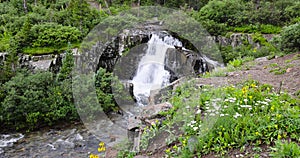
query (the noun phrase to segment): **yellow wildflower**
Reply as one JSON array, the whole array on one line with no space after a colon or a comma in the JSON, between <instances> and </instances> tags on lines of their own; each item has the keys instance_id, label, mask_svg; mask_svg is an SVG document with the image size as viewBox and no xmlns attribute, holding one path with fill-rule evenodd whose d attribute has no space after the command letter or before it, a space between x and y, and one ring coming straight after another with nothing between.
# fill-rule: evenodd
<instances>
[{"instance_id":1,"label":"yellow wildflower","mask_svg":"<svg viewBox=\"0 0 300 158\"><path fill-rule=\"evenodd\" d=\"M271 108L271 111L274 111L275 109L275 107L273 105Z\"/></svg>"},{"instance_id":2,"label":"yellow wildflower","mask_svg":"<svg viewBox=\"0 0 300 158\"><path fill-rule=\"evenodd\" d=\"M99 143L98 152L102 152L106 151L105 143L103 142L101 142Z\"/></svg>"},{"instance_id":3,"label":"yellow wildflower","mask_svg":"<svg viewBox=\"0 0 300 158\"><path fill-rule=\"evenodd\" d=\"M91 158L99 158L99 156L94 154L92 154L88 157Z\"/></svg>"},{"instance_id":4,"label":"yellow wildflower","mask_svg":"<svg viewBox=\"0 0 300 158\"><path fill-rule=\"evenodd\" d=\"M166 154L170 154L171 150L170 152L170 148L169 148L165 150Z\"/></svg>"},{"instance_id":5,"label":"yellow wildflower","mask_svg":"<svg viewBox=\"0 0 300 158\"><path fill-rule=\"evenodd\" d=\"M253 96L249 96L249 99L252 100Z\"/></svg>"},{"instance_id":6,"label":"yellow wildflower","mask_svg":"<svg viewBox=\"0 0 300 158\"><path fill-rule=\"evenodd\" d=\"M173 148L175 150L179 149L178 148L177 145L174 145Z\"/></svg>"},{"instance_id":7,"label":"yellow wildflower","mask_svg":"<svg viewBox=\"0 0 300 158\"><path fill-rule=\"evenodd\" d=\"M282 137L279 133L277 138L279 139L283 138Z\"/></svg>"}]
</instances>

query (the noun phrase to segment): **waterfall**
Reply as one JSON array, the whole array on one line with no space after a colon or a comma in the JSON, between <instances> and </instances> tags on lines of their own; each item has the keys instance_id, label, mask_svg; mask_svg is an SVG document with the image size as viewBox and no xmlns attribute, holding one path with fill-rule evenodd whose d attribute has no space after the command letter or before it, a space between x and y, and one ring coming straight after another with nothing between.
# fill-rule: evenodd
<instances>
[{"instance_id":1,"label":"waterfall","mask_svg":"<svg viewBox=\"0 0 300 158\"><path fill-rule=\"evenodd\" d=\"M148 99L150 95L150 90L158 89L169 84L170 73L164 68L165 55L168 48L174 48L174 46L182 46L182 43L177 39L171 36L165 36L161 38L157 34L152 34L151 39L147 42L148 47L145 54L139 63L137 71L135 76L133 77L132 82L134 86L133 89L133 93L137 101L137 104L141 106L148 104Z\"/></svg>"}]
</instances>

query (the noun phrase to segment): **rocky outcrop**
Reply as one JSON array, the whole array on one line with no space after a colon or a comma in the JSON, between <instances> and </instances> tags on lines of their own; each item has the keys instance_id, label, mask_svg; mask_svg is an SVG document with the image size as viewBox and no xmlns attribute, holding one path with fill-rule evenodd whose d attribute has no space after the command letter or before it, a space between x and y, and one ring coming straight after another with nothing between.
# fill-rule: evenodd
<instances>
[{"instance_id":1,"label":"rocky outcrop","mask_svg":"<svg viewBox=\"0 0 300 158\"><path fill-rule=\"evenodd\" d=\"M165 103L163 103L155 105L151 105L143 107L140 114L137 116L135 116L129 117L128 122L128 133L129 141L130 139L133 143L133 150L138 152L140 147L141 135L143 131L144 127L149 126L158 126L161 122L163 118L161 116L160 118L160 113L163 112L165 112L169 110L174 106L166 101Z\"/></svg>"},{"instance_id":2,"label":"rocky outcrop","mask_svg":"<svg viewBox=\"0 0 300 158\"><path fill-rule=\"evenodd\" d=\"M252 34L244 33L232 33L229 37L219 36L212 36L211 39L215 41L221 46L230 46L234 48L241 45L248 44L249 44L255 47L260 48L260 43L257 43L253 41L253 39ZM267 41L271 41L274 36L273 34L263 34L263 36Z\"/></svg>"},{"instance_id":3,"label":"rocky outcrop","mask_svg":"<svg viewBox=\"0 0 300 158\"><path fill-rule=\"evenodd\" d=\"M55 73L58 73L59 70L62 65L62 59L64 55L65 54L51 55L41 55L35 56L23 54L19 54L18 59L19 67L22 68L27 68L34 71L39 70L47 71L47 70L51 71ZM3 64L6 59L8 54L6 53L0 53L0 64Z\"/></svg>"}]
</instances>

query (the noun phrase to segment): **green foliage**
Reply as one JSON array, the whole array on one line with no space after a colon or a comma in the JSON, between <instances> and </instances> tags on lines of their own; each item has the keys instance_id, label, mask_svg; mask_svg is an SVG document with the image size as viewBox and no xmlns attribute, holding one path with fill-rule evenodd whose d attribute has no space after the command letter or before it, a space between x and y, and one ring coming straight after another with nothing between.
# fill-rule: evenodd
<instances>
[{"instance_id":1,"label":"green foliage","mask_svg":"<svg viewBox=\"0 0 300 158\"><path fill-rule=\"evenodd\" d=\"M82 37L86 35L94 26L100 22L101 18L100 13L97 11L91 8L87 2L88 1L80 0L70 0L67 8L58 14L58 19L57 23L61 24L65 26L72 26L77 28L81 33Z\"/></svg>"},{"instance_id":2,"label":"green foliage","mask_svg":"<svg viewBox=\"0 0 300 158\"><path fill-rule=\"evenodd\" d=\"M55 47L38 47L32 48L28 47L23 49L22 51L24 54L37 55L54 54L55 54L67 51L69 49L67 45L65 46L63 46L59 48ZM72 48L78 48L80 45L80 43L72 43Z\"/></svg>"},{"instance_id":3,"label":"green foliage","mask_svg":"<svg viewBox=\"0 0 300 158\"><path fill-rule=\"evenodd\" d=\"M291 138L292 141L298 141L300 137L297 131L300 130L299 107L300 101L284 93L279 94L273 93L271 85L262 85L255 81L251 80L235 87L231 86L218 88L206 87L196 90L193 86L183 85L177 89L169 100L174 107L176 111L171 110L168 114L164 115L168 119L165 124L181 122L184 134L176 140L172 146L166 152L167 155L171 153L173 157L183 157L183 155L191 155L188 157L203 156L212 152L216 154L225 155L227 151L234 149L239 149L247 145L259 147L261 145L265 144L269 145L275 143L276 140ZM291 152L289 153L298 153L299 146L291 145L283 150ZM281 147L279 152L283 153ZM193 84L192 81L189 85Z\"/></svg>"},{"instance_id":4,"label":"green foliage","mask_svg":"<svg viewBox=\"0 0 300 158\"><path fill-rule=\"evenodd\" d=\"M118 109L114 100L114 97L112 93L112 89L111 84L115 78L113 77L112 73L108 72L105 69L101 68L97 71L95 78L96 93L97 95L98 101L105 112L115 111Z\"/></svg>"},{"instance_id":5,"label":"green foliage","mask_svg":"<svg viewBox=\"0 0 300 158\"><path fill-rule=\"evenodd\" d=\"M106 69L101 68L94 74L87 74L73 75L73 88L74 100L76 104L77 109L82 119L87 119L87 121L93 120L106 114L110 112L119 110L115 102L114 97L112 93L112 89L111 84L115 78L112 75L112 73L106 71Z\"/></svg>"},{"instance_id":6,"label":"green foliage","mask_svg":"<svg viewBox=\"0 0 300 158\"><path fill-rule=\"evenodd\" d=\"M212 20L217 23L225 23L229 26L231 26L238 25L241 21L241 19L236 18L241 16L240 15L243 11L245 6L241 0L229 0L221 1L217 0L213 0L211 1L199 11L200 16L200 20L204 20L208 19Z\"/></svg>"},{"instance_id":7,"label":"green foliage","mask_svg":"<svg viewBox=\"0 0 300 158\"><path fill-rule=\"evenodd\" d=\"M287 158L300 157L300 147L297 143L293 142L281 141L276 141L276 146L274 148L270 148L274 151L270 154L270 156L278 158Z\"/></svg>"},{"instance_id":8,"label":"green foliage","mask_svg":"<svg viewBox=\"0 0 300 158\"><path fill-rule=\"evenodd\" d=\"M193 16L196 19L201 22L202 25L207 29L210 34L214 35L218 35L222 34L228 30L228 27L231 26L239 25L242 21L243 20L239 18L245 8L245 6L241 0L229 0L221 1L217 0L213 0L208 2L208 4L201 8L201 9L198 13L194 13Z\"/></svg>"},{"instance_id":9,"label":"green foliage","mask_svg":"<svg viewBox=\"0 0 300 158\"><path fill-rule=\"evenodd\" d=\"M233 31L251 33L258 32L268 34L272 34L280 32L282 26L297 20L299 16L299 2L290 0L280 0L275 2L265 1L253 1L231 0L226 0L222 1L218 0L210 0L208 4L201 8L200 12L195 12L191 15L200 22L208 30L210 34L215 35L224 35L224 32L229 31Z\"/></svg>"},{"instance_id":10,"label":"green foliage","mask_svg":"<svg viewBox=\"0 0 300 158\"><path fill-rule=\"evenodd\" d=\"M70 79L72 74L71 75L74 65L75 65L74 63L74 59L73 54L70 48L71 48L71 46L69 43L69 49L66 51L64 61L63 59L63 64L57 77L57 80L60 81L67 79Z\"/></svg>"},{"instance_id":11,"label":"green foliage","mask_svg":"<svg viewBox=\"0 0 300 158\"><path fill-rule=\"evenodd\" d=\"M45 24L35 25L31 28L32 38L33 42L31 43L32 47L47 47L51 46L58 47L64 46L69 42L74 43L79 42L81 38L81 34L79 30L74 27L59 25L55 23L43 23Z\"/></svg>"},{"instance_id":12,"label":"green foliage","mask_svg":"<svg viewBox=\"0 0 300 158\"><path fill-rule=\"evenodd\" d=\"M29 130L38 128L45 125L53 125L53 124L63 120L66 121L77 120L78 116L75 108L72 102L72 94L70 81L65 80L64 82L56 83L51 72L38 72L34 74L22 73L18 73L9 81L5 83L1 87L1 92L4 93L3 97L1 98L0 111L0 116L1 127L7 129L5 130L12 129L18 130L29 129Z\"/></svg>"},{"instance_id":13,"label":"green foliage","mask_svg":"<svg viewBox=\"0 0 300 158\"><path fill-rule=\"evenodd\" d=\"M2 33L4 34L0 34L0 52L5 52L7 51L9 47L9 42L12 35L8 32L6 31L4 32Z\"/></svg>"},{"instance_id":14,"label":"green foliage","mask_svg":"<svg viewBox=\"0 0 300 158\"><path fill-rule=\"evenodd\" d=\"M235 59L231 61L229 61L229 64L233 66L234 67L240 67L243 63L242 59Z\"/></svg>"},{"instance_id":15,"label":"green foliage","mask_svg":"<svg viewBox=\"0 0 300 158\"><path fill-rule=\"evenodd\" d=\"M297 24L294 24L284 28L283 29L280 35L281 35L281 49L282 49L287 52L293 52L300 51L300 23L295 23Z\"/></svg>"},{"instance_id":16,"label":"green foliage","mask_svg":"<svg viewBox=\"0 0 300 158\"><path fill-rule=\"evenodd\" d=\"M276 34L280 33L281 29L281 27L268 24L255 25L249 24L251 25L248 25L240 27L236 27L232 30L236 32L251 33L256 33L258 32L264 34Z\"/></svg>"}]
</instances>

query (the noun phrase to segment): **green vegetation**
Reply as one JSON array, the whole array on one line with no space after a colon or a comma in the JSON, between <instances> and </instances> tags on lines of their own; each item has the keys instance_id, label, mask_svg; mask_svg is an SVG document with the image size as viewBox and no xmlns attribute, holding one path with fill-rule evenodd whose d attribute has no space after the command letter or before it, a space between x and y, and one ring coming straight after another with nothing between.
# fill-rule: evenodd
<instances>
[{"instance_id":1,"label":"green vegetation","mask_svg":"<svg viewBox=\"0 0 300 158\"><path fill-rule=\"evenodd\" d=\"M251 80L237 86L228 86L220 88L206 87L199 89L193 88L193 82L186 83L176 89L169 101L175 106L168 112L161 114L168 119L163 122L160 128L153 124L141 138L146 138L150 135L163 131L170 131L170 126L182 125L178 130L182 130L183 134L167 144L168 148L164 151L167 157L192 157L196 156L200 157L210 153L221 156L226 156L231 149L244 149L248 146L254 149L258 149L265 144L272 146L276 141L276 147L271 149L275 151L272 156L289 156L293 157L299 153L299 146L294 143L299 141L300 137L299 133L300 121L299 116L300 112L299 105L300 101L291 97L285 93L276 94L272 90L272 86L262 84ZM290 144L279 144L278 140L283 140L288 139L294 141ZM253 150L252 156L259 153L260 150ZM248 157L252 155L244 155Z\"/></svg>"},{"instance_id":2,"label":"green vegetation","mask_svg":"<svg viewBox=\"0 0 300 158\"><path fill-rule=\"evenodd\" d=\"M297 143L293 142L289 142L285 141L284 142L280 141L278 141L277 140L276 145L274 148L270 148L274 151L271 154L272 157L291 157L289 158L295 157L299 157L300 155L300 147Z\"/></svg>"},{"instance_id":3,"label":"green vegetation","mask_svg":"<svg viewBox=\"0 0 300 158\"><path fill-rule=\"evenodd\" d=\"M83 77L79 81L73 80L71 75L74 65L74 60L70 49L79 47L85 36L98 24L102 22L107 23L108 29L104 29L105 36L99 38L106 38L119 32L114 26L121 28L132 27L140 20L133 16L126 16L106 20L108 16L115 15L134 6L160 5L181 10L187 16L178 16L177 21L172 17L167 19L171 31L191 30L181 38L195 39L194 43L201 43L200 35L193 33L201 29L198 22L213 36L218 37L235 38L232 33L244 33L236 46L224 45L218 48L207 48L203 46L203 53L207 49L211 51L207 56L217 59L220 51L224 62L227 66L202 75L199 77L224 77L230 72L248 67L242 64L267 55L269 59L279 56L300 51L300 2L292 0L279 0L275 1L267 0L170 0L166 1L158 0L133 1L129 0L102 0L92 1L101 4L101 8L95 7L85 0L67 0L45 1L12 0L0 2L0 52L8 52L5 62L0 61L0 128L8 131L23 130L30 131L64 122L68 123L80 120L77 111L83 111L88 115L87 119L95 119L100 112L108 113L119 109L114 98L121 100L132 99L122 94L123 87L111 73L100 67L91 78ZM166 138L168 147L165 151L166 157L198 157L209 154L214 154L220 156L226 156L231 149L239 149L243 151L252 146L253 153L247 157L258 156L264 145L270 147L272 157L299 157L300 127L300 111L299 107L300 89L295 94L297 98L293 98L284 92L276 93L272 90L272 86L261 84L255 81L247 81L240 85L217 88L205 87L196 90L192 79L176 89L168 101L175 105L170 111L160 114L167 119L161 124L157 123L145 129L141 139L141 150L146 149L151 138L159 135L161 131L168 132L170 137ZM65 53L62 66L57 74L48 71L40 72L32 72L19 66L18 59L19 54L39 55ZM81 87L85 93L80 101L84 106L75 107L71 84L90 83L95 86L97 102L91 102L92 98L83 97L90 94L90 87ZM284 68L274 64L267 66L273 68L269 71L278 75L286 73L288 68L293 66L290 59ZM125 149L119 153L118 157L134 157L135 153ZM120 92L119 96L112 96L112 85ZM157 14L151 10L139 13L144 15ZM174 130L182 131L180 137L174 137ZM267 39L267 34L274 34L272 40ZM187 22L181 19L191 17ZM294 59L300 59L298 54ZM125 53L130 51L126 49Z\"/></svg>"},{"instance_id":4,"label":"green vegetation","mask_svg":"<svg viewBox=\"0 0 300 158\"><path fill-rule=\"evenodd\" d=\"M300 40L299 42L300 36L300 22L295 24L294 24L284 28L281 34L281 49L288 52L292 52L299 51L300 49Z\"/></svg>"},{"instance_id":5,"label":"green vegetation","mask_svg":"<svg viewBox=\"0 0 300 158\"><path fill-rule=\"evenodd\" d=\"M62 120L69 121L73 121L78 119L78 115L76 110L72 102L72 90L69 79L61 82L56 82L55 78L51 72L38 72L34 74L30 74L29 72L18 72L11 80L1 85L1 93L0 116L1 128L7 130L11 129L14 130L30 130L45 126L46 125L52 125L57 123Z\"/></svg>"}]
</instances>

